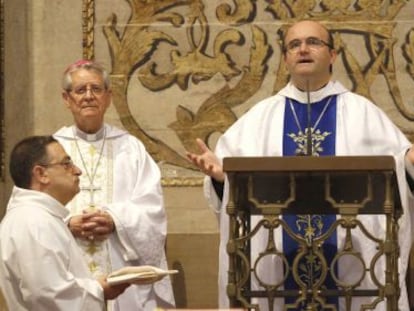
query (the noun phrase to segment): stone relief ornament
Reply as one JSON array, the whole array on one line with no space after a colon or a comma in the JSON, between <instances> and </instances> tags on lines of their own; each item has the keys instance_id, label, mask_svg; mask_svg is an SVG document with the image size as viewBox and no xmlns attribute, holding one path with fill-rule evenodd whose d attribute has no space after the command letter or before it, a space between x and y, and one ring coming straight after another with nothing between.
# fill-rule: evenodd
<instances>
[{"instance_id":1,"label":"stone relief ornament","mask_svg":"<svg viewBox=\"0 0 414 311\"><path fill-rule=\"evenodd\" d=\"M406 67L407 71L413 80L414 80L414 64L413 59L414 61L414 29L413 29L407 34L406 39L406 41L403 46L404 57L405 57L407 61L407 65Z\"/></svg>"},{"instance_id":2,"label":"stone relief ornament","mask_svg":"<svg viewBox=\"0 0 414 311\"><path fill-rule=\"evenodd\" d=\"M86 59L94 59L94 35L95 13L95 5L94 0L83 0L82 7L82 36L83 58Z\"/></svg>"},{"instance_id":3,"label":"stone relief ornament","mask_svg":"<svg viewBox=\"0 0 414 311\"><path fill-rule=\"evenodd\" d=\"M113 91L113 104L123 126L132 134L139 138L156 161L167 165L180 174L165 176L163 183L168 186L197 186L202 184L202 177L179 150L198 151L194 141L198 136L214 148L212 137L225 131L246 110L245 103L251 105L263 98L274 94L287 83L289 77L283 62L281 40L288 25L300 19L311 19L321 21L332 31L338 56L339 67L343 72L339 79L345 78L350 89L372 100L384 109L409 138L414 138L412 127L414 111L409 98L405 100L400 88L399 74L409 77L402 82L413 85L414 75L414 28L408 31L398 27L397 16L409 2L405 0L287 0L283 1L229 0L112 0L113 3L127 3L130 11L128 20L124 23L118 23L118 16L113 12L102 26L95 23L95 9L101 2L90 0L83 0L83 57L94 58L94 33L102 32L109 50ZM132 102L128 96L130 84L138 81L141 87L151 92L161 94L174 87L185 93L212 81L218 77L224 82L206 98L200 99L193 95L194 107L177 104L174 121L165 125L165 130L173 132L181 144L178 148L152 134L136 120L130 108L140 100ZM396 58L405 60L404 72L397 72ZM387 99L383 104L375 97L378 88ZM257 100L253 100L260 91L263 95Z\"/></svg>"}]
</instances>

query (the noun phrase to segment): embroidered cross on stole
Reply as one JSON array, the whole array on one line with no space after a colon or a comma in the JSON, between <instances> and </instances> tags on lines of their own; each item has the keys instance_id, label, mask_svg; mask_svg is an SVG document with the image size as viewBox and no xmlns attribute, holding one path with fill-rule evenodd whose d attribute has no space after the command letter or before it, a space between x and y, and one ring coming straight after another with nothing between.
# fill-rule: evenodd
<instances>
[{"instance_id":1,"label":"embroidered cross on stole","mask_svg":"<svg viewBox=\"0 0 414 311\"><path fill-rule=\"evenodd\" d=\"M331 96L326 98L319 102L313 103L311 107L311 114L312 152L313 156L331 155L335 155L336 113L336 96ZM286 103L284 123L283 152L283 156L289 156L301 154L306 150L308 117L307 114L307 105L303 104L291 99L286 99ZM308 215L305 210L303 215L293 214L284 215L283 218L288 224L290 228L303 237L308 240L312 240L325 233L336 219L336 215ZM302 283L311 288L313 284L320 279L321 275L320 271L321 263L318 257L310 253L301 258L300 267L300 279ZM298 243L283 231L283 250L289 262L292 263L298 251ZM322 250L329 266L337 251L337 237L335 232L322 246ZM318 308L311 310L322 310L316 301L302 301L296 309L289 308L288 310L308 310L310 306ZM291 272L284 284L285 289L297 290L299 288ZM322 286L327 289L336 289L335 283L328 273ZM328 297L327 303L338 306L338 301L337 297ZM295 304L297 297L285 298L285 304Z\"/></svg>"}]
</instances>

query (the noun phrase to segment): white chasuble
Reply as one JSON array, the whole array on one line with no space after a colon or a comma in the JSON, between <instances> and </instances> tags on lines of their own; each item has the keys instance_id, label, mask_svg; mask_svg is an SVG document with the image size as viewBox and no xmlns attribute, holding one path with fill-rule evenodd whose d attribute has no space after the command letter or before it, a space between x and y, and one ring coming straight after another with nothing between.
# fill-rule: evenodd
<instances>
[{"instance_id":1,"label":"white chasuble","mask_svg":"<svg viewBox=\"0 0 414 311\"><path fill-rule=\"evenodd\" d=\"M404 280L406 273L410 250L413 240L413 224L414 220L413 205L413 197L406 181L404 161L404 156L411 144L397 126L393 124L384 112L367 99L348 90L340 83L336 81L331 81L323 88L310 94L310 103L318 102L333 95L337 95L337 101L334 155L341 156L389 155L394 156L402 205L404 214L399 220L399 241L400 249L399 268L400 276L398 285L401 292L399 303L400 310L409 310L408 303L406 285ZM257 156L283 156L284 140L284 124L287 98L303 103L307 103L307 93L299 90L290 83L278 93L256 104L224 133L217 142L215 153L221 160L226 157ZM229 223L229 218L226 213L229 191L228 179L225 181L223 199L219 198L215 191L210 178L206 176L204 187L205 194L218 217L220 229L219 268L219 308L228 308L229 302L226 293L228 262L226 247L228 241ZM367 227L378 237L383 237L385 229L380 215L360 215ZM366 246L362 233L358 238L358 244L363 257L368 258L376 250ZM252 252L258 253L267 242L267 236L262 234L257 236L252 246ZM340 269L339 274L345 277L354 272L352 266L344 264ZM274 238L277 248L283 251L282 234L275 231ZM283 269L273 269L272 281L282 278ZM284 302L279 299L274 306L274 310L283 310ZM338 232L338 247L342 247L344 232ZM386 306L383 301L376 307L375 311L386 310ZM339 300L339 310L345 310L343 299ZM351 311L360 310L356 302ZM266 301L260 310L267 310ZM365 298L360 297L357 302L363 302ZM252 219L253 227L256 219ZM267 268L266 273L270 274Z\"/></svg>"}]
</instances>

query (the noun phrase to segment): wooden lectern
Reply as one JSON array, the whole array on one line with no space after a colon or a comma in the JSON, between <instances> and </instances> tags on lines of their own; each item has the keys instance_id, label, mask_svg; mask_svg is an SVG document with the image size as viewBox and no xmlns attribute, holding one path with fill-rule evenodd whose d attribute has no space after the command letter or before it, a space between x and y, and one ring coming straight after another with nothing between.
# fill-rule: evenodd
<instances>
[{"instance_id":1,"label":"wooden lectern","mask_svg":"<svg viewBox=\"0 0 414 311\"><path fill-rule=\"evenodd\" d=\"M231 306L260 310L258 301L265 302L266 308L273 311L275 303L278 310L296 310L301 302L306 304L306 310L338 310L337 306L326 302L328 297L337 297L341 302L341 310L374 310L379 303L386 305L386 310L398 310L399 287L398 262L399 253L398 236L398 220L402 212L393 156L363 156L353 157L327 156L323 157L248 157L224 158L223 167L228 176L230 185L229 200L226 211L229 216L229 237L227 247L229 258L227 293ZM296 234L284 220L284 216L289 214L313 216L324 215L335 215L333 223L325 233L313 239ZM283 228L299 245L294 261L289 263L282 249L274 239L275 233ZM334 258L329 264L321 247L332 233L342 231L340 247L335 251ZM377 214L385 231L385 236L379 237L372 233L372 224L367 226L361 219L372 219ZM356 231L375 252L372 257L366 259L355 235ZM349 278L337 272L344 261L352 263L354 277ZM302 277L305 259L315 263L306 276L306 283ZM254 240L259 233L268 239L258 251ZM285 289L284 282L289 277L296 281L297 289ZM335 289L323 287L323 283L328 275L335 283ZM357 307L358 298L369 298L369 304ZM271 277L274 273L278 269L280 277ZM284 304L287 298L295 303Z\"/></svg>"}]
</instances>

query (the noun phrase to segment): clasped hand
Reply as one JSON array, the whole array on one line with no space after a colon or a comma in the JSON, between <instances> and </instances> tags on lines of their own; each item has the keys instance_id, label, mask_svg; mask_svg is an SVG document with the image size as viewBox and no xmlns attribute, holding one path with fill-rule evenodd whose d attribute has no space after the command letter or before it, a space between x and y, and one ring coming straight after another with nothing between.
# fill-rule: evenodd
<instances>
[{"instance_id":1,"label":"clasped hand","mask_svg":"<svg viewBox=\"0 0 414 311\"><path fill-rule=\"evenodd\" d=\"M104 211L99 210L97 211L89 212L85 211L80 215L76 215L72 217L69 222L69 227L74 237L79 238L85 240L91 240L102 241L108 238L109 235L114 231L115 227L113 220L110 214Z\"/></svg>"}]
</instances>

